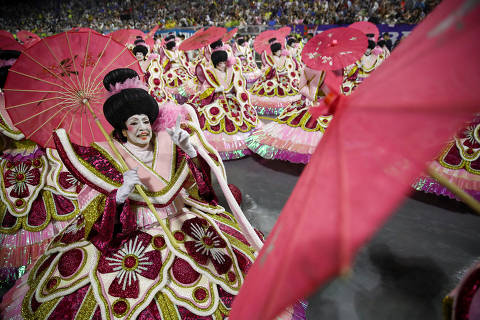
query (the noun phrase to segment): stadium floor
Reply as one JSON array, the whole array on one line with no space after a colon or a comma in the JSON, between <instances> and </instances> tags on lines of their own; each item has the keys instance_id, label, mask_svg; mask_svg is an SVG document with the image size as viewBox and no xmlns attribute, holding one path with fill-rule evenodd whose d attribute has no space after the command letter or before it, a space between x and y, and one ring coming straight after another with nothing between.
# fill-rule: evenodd
<instances>
[{"instance_id":1,"label":"stadium floor","mask_svg":"<svg viewBox=\"0 0 480 320\"><path fill-rule=\"evenodd\" d=\"M437 320L442 318L442 299L457 283L467 268L480 258L480 217L476 216L462 203L443 197L416 192L407 198L397 211L366 246L358 254L350 277L337 279L324 286L308 299L307 319L352 320L366 319L371 320L417 320ZM242 159L225 162L229 182L238 186L243 194L243 208L247 217L253 225L268 235L304 167L281 161L269 161L255 156Z\"/></svg>"}]
</instances>

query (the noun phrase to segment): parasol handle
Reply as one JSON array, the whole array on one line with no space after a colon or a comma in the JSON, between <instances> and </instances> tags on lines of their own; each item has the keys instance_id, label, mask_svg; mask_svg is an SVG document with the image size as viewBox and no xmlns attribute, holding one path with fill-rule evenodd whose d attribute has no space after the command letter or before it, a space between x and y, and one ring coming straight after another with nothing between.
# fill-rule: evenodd
<instances>
[{"instance_id":1,"label":"parasol handle","mask_svg":"<svg viewBox=\"0 0 480 320\"><path fill-rule=\"evenodd\" d=\"M460 199L471 208L478 214L480 215L480 202L478 201L469 194L463 190L457 185L449 180L442 174L434 169L430 166L427 167L427 173L434 178L441 184L444 186L456 196Z\"/></svg>"},{"instance_id":2,"label":"parasol handle","mask_svg":"<svg viewBox=\"0 0 480 320\"><path fill-rule=\"evenodd\" d=\"M159 215L149 198L141 187L138 183L135 188L139 194L140 194L150 210L155 216L160 225L164 231L170 242L175 249L178 247L175 245L176 241L164 221ZM91 113L97 125L104 136L110 147L113 151L117 157L124 171L130 170L129 169L123 158L114 144L109 135L106 131L87 100L82 101L87 107Z\"/></svg>"}]
</instances>

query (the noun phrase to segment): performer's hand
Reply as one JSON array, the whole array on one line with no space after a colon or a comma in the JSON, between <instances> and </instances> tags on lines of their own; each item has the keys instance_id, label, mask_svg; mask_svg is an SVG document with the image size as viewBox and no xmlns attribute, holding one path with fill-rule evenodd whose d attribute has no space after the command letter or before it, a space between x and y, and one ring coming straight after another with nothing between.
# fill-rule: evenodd
<instances>
[{"instance_id":1,"label":"performer's hand","mask_svg":"<svg viewBox=\"0 0 480 320\"><path fill-rule=\"evenodd\" d=\"M221 85L217 87L216 86L215 91L217 93L222 92L226 89Z\"/></svg>"},{"instance_id":2,"label":"performer's hand","mask_svg":"<svg viewBox=\"0 0 480 320\"><path fill-rule=\"evenodd\" d=\"M187 153L189 157L194 158L198 155L196 150L189 140L190 136L187 131L180 128L180 124L181 116L179 115L176 120L176 126L171 128L166 128L167 133L169 134L173 142L178 146L186 153Z\"/></svg>"},{"instance_id":3,"label":"performer's hand","mask_svg":"<svg viewBox=\"0 0 480 320\"><path fill-rule=\"evenodd\" d=\"M116 200L117 204L121 204L125 202L129 195L133 190L136 184L142 185L137 173L138 167L137 168L126 171L123 175L123 183L121 187L117 190L116 196Z\"/></svg>"}]
</instances>

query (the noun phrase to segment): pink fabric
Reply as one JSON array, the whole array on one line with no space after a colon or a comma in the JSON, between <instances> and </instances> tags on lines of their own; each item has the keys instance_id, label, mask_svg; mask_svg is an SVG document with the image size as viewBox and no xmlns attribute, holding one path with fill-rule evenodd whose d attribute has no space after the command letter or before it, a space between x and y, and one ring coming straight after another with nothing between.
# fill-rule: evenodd
<instances>
[{"instance_id":1,"label":"pink fabric","mask_svg":"<svg viewBox=\"0 0 480 320\"><path fill-rule=\"evenodd\" d=\"M0 58L0 67L10 66L14 64L17 59L13 58L11 59L5 60L1 60Z\"/></svg>"},{"instance_id":2,"label":"pink fabric","mask_svg":"<svg viewBox=\"0 0 480 320\"><path fill-rule=\"evenodd\" d=\"M476 87L480 79L480 73L457 72L460 70L480 70L478 34L480 30L480 6L472 6L464 11L466 1L445 0L433 11L392 54L389 59L350 96L342 98L335 117L300 178L258 257L247 275L240 294L235 299L229 319L272 319L295 301L312 293L320 286L340 273L347 271L358 250L385 222L411 189L410 184L422 170L427 162L436 156L446 140L478 111L480 100ZM405 55L408 56L409 67L405 69ZM449 68L439 68L446 60ZM429 141L423 145L417 141Z\"/></svg>"}]
</instances>

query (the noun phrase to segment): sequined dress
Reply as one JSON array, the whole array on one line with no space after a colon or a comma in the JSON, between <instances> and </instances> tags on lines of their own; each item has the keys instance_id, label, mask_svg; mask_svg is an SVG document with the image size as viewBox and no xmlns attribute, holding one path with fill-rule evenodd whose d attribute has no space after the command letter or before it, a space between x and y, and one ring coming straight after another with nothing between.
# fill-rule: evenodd
<instances>
[{"instance_id":1,"label":"sequined dress","mask_svg":"<svg viewBox=\"0 0 480 320\"><path fill-rule=\"evenodd\" d=\"M280 115L271 122L259 129L254 131L247 139L247 145L254 152L267 159L276 159L288 161L295 163L308 163L310 158L329 124L332 119L332 115L321 116L314 120L308 109L313 104L312 101L317 101L323 98L324 94L322 90L322 86L325 77L325 73L307 69L309 74L302 72L300 83L302 98L296 101L284 109Z\"/></svg>"},{"instance_id":2,"label":"sequined dress","mask_svg":"<svg viewBox=\"0 0 480 320\"><path fill-rule=\"evenodd\" d=\"M298 86L300 74L298 66L294 58L287 55L283 55L279 57L272 55L268 55L263 52L262 59L264 62L264 75L255 82L249 90L251 94L251 102L260 116L277 116L288 106L302 97L298 91Z\"/></svg>"},{"instance_id":3,"label":"sequined dress","mask_svg":"<svg viewBox=\"0 0 480 320\"><path fill-rule=\"evenodd\" d=\"M4 297L1 307L3 317L10 319L192 319L226 319L234 298L243 283L245 274L253 261L255 252L234 216L218 205L210 183L209 169L220 179L224 179L224 169L217 153L202 136L197 125L188 121L181 126L191 134L191 140L196 146L200 156L192 160L175 146L165 131L157 132L154 138L153 159L150 166L142 162L128 149L119 142L115 142L122 156L130 167L137 164L139 176L160 216L166 223L170 236L162 229L136 192L131 193L123 205L116 204L116 190L122 183L122 175L118 170L118 162L106 143L97 143L88 148L74 145L63 130L56 130L55 141L60 152L67 158L66 165L87 184L86 191L78 196L82 214L50 244L46 252ZM234 197L222 187L229 205Z\"/></svg>"},{"instance_id":4,"label":"sequined dress","mask_svg":"<svg viewBox=\"0 0 480 320\"><path fill-rule=\"evenodd\" d=\"M235 159L243 157L251 153L245 143L246 138L253 130L261 125L256 112L250 102L250 96L245 86L246 82L241 73L240 68L236 64L227 68L225 73L214 68L210 63L207 67L200 65L197 66L199 79L202 84L200 92L190 101L197 111L201 127L207 139L212 146L217 149L220 155L223 160ZM215 92L215 88L223 86L225 92Z\"/></svg>"},{"instance_id":5,"label":"sequined dress","mask_svg":"<svg viewBox=\"0 0 480 320\"><path fill-rule=\"evenodd\" d=\"M466 124L448 144L435 161L430 163L431 167L446 177L475 198L480 201L480 114L477 114L475 118L470 122ZM455 196L445 187L433 178L425 175L417 179L413 186L417 190L446 196L455 200Z\"/></svg>"},{"instance_id":6,"label":"sequined dress","mask_svg":"<svg viewBox=\"0 0 480 320\"><path fill-rule=\"evenodd\" d=\"M38 256L42 255L48 244L79 212L76 198L83 185L66 170L56 150L42 148L32 141L25 139L23 134L16 129L5 110L3 93L0 93L0 166L0 263L0 287L10 287L14 282Z\"/></svg>"},{"instance_id":7,"label":"sequined dress","mask_svg":"<svg viewBox=\"0 0 480 320\"><path fill-rule=\"evenodd\" d=\"M241 68L242 74L248 83L253 83L262 75L262 71L258 67L255 61L254 51L250 47L246 41L243 46L238 44L239 43L234 43L233 48L233 54L240 59Z\"/></svg>"}]
</instances>

